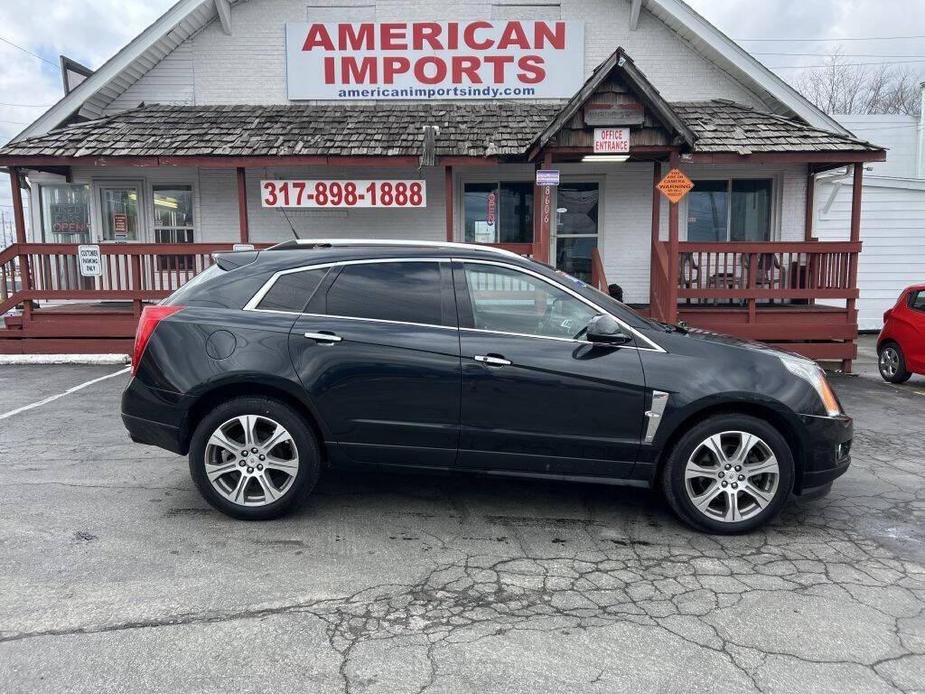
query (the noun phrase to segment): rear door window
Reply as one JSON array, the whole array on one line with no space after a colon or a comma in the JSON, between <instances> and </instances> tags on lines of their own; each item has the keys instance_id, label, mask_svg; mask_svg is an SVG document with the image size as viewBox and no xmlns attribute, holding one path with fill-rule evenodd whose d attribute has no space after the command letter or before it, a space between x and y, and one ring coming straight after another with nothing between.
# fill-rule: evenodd
<instances>
[{"instance_id":1,"label":"rear door window","mask_svg":"<svg viewBox=\"0 0 925 694\"><path fill-rule=\"evenodd\" d=\"M925 291L917 291L910 294L908 305L911 309L918 311L925 312Z\"/></svg>"},{"instance_id":2,"label":"rear door window","mask_svg":"<svg viewBox=\"0 0 925 694\"><path fill-rule=\"evenodd\" d=\"M280 275L261 300L256 308L266 310L300 313L304 311L306 306L327 272L329 268L320 268L316 269L300 271Z\"/></svg>"},{"instance_id":3,"label":"rear door window","mask_svg":"<svg viewBox=\"0 0 925 694\"><path fill-rule=\"evenodd\" d=\"M326 311L327 315L435 325L443 325L443 297L440 266L436 261L363 263L344 266L326 295Z\"/></svg>"}]
</instances>

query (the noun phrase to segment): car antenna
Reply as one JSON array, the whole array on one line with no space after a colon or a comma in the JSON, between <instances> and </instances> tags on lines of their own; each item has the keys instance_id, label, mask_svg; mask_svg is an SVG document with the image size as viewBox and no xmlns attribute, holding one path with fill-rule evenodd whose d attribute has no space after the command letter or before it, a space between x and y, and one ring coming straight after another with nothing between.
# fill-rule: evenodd
<instances>
[{"instance_id":1,"label":"car antenna","mask_svg":"<svg viewBox=\"0 0 925 694\"><path fill-rule=\"evenodd\" d=\"M280 209L290 228L296 240L300 240L300 237L297 232L289 216L285 209L281 207Z\"/></svg>"}]
</instances>

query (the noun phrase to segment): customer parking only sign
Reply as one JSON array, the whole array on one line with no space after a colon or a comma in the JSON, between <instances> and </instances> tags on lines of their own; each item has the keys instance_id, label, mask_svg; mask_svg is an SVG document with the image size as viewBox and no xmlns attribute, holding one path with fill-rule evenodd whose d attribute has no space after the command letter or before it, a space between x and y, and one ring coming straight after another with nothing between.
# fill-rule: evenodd
<instances>
[{"instance_id":1,"label":"customer parking only sign","mask_svg":"<svg viewBox=\"0 0 925 694\"><path fill-rule=\"evenodd\" d=\"M286 23L288 95L290 99L454 99L569 98L582 85L584 73L583 23L559 21L500 21L480 20L459 22L319 23Z\"/></svg>"}]
</instances>

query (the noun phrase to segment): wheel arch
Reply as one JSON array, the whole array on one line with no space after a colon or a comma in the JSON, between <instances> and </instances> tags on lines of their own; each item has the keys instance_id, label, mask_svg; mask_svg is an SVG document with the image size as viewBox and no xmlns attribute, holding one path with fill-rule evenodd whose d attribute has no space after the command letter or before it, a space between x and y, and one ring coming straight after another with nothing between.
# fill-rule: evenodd
<instances>
[{"instance_id":1,"label":"wheel arch","mask_svg":"<svg viewBox=\"0 0 925 694\"><path fill-rule=\"evenodd\" d=\"M794 491L800 491L802 487L804 464L808 449L799 428L798 421L794 415L788 414L784 405L772 400L737 397L733 399L712 399L698 403L685 409L672 424L658 450L653 480L658 480L661 476L669 454L679 439L694 426L710 417L720 415L748 415L766 421L777 429L784 437L790 447L794 462Z\"/></svg>"},{"instance_id":2,"label":"wheel arch","mask_svg":"<svg viewBox=\"0 0 925 694\"><path fill-rule=\"evenodd\" d=\"M268 379L266 374L241 376L212 383L201 392L196 394L194 402L188 411L181 434L183 454L188 453L191 439L196 427L205 415L221 403L236 397L268 397L279 401L293 408L306 422L314 434L324 461L328 459L326 442L328 438L322 421L313 405L309 402L301 388L284 379L276 378Z\"/></svg>"}]
</instances>

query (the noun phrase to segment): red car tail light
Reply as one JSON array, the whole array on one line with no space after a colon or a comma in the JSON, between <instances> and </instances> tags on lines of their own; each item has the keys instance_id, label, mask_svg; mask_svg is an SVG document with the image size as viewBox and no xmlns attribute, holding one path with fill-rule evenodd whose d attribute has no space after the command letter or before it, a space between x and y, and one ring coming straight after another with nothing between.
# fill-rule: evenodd
<instances>
[{"instance_id":1,"label":"red car tail light","mask_svg":"<svg viewBox=\"0 0 925 694\"><path fill-rule=\"evenodd\" d=\"M885 324L892 314L893 309L891 308L884 312L883 317L883 321Z\"/></svg>"},{"instance_id":2,"label":"red car tail light","mask_svg":"<svg viewBox=\"0 0 925 694\"><path fill-rule=\"evenodd\" d=\"M165 318L183 309L183 306L157 305L144 307L136 331L131 366L131 374L135 375L146 346L158 323Z\"/></svg>"}]
</instances>

